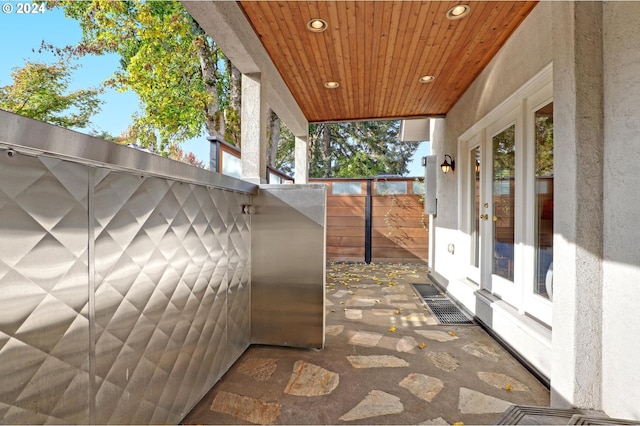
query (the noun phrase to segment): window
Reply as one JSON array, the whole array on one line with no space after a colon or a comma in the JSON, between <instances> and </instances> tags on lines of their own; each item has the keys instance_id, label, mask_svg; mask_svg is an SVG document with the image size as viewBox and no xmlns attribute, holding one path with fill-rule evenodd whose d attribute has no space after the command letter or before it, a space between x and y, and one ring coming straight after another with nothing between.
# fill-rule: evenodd
<instances>
[{"instance_id":1,"label":"window","mask_svg":"<svg viewBox=\"0 0 640 426\"><path fill-rule=\"evenodd\" d=\"M407 181L377 181L375 186L376 190L376 195L384 195L403 194L407 194Z\"/></svg>"},{"instance_id":2,"label":"window","mask_svg":"<svg viewBox=\"0 0 640 426\"><path fill-rule=\"evenodd\" d=\"M425 188L424 181L418 180L414 180L412 183L412 190L413 194L420 195L424 195L425 193Z\"/></svg>"},{"instance_id":3,"label":"window","mask_svg":"<svg viewBox=\"0 0 640 426\"><path fill-rule=\"evenodd\" d=\"M334 181L331 186L333 195L362 195L362 185L360 181L352 181L338 182Z\"/></svg>"},{"instance_id":4,"label":"window","mask_svg":"<svg viewBox=\"0 0 640 426\"><path fill-rule=\"evenodd\" d=\"M534 287L534 293L548 299L552 298L553 225L554 207L553 203L554 189L554 170L553 151L554 147L553 130L553 102L535 112L535 198L535 218L536 236L535 245L536 263Z\"/></svg>"},{"instance_id":5,"label":"window","mask_svg":"<svg viewBox=\"0 0 640 426\"><path fill-rule=\"evenodd\" d=\"M222 167L221 172L226 175L239 178L241 177L241 169L242 171L241 159L225 151L221 151Z\"/></svg>"}]
</instances>

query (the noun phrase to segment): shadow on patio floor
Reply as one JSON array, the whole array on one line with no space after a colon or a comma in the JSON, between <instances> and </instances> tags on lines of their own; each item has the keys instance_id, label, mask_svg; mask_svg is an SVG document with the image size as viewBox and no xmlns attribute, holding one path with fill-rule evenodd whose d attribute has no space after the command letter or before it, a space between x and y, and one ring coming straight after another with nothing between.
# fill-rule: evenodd
<instances>
[{"instance_id":1,"label":"shadow on patio floor","mask_svg":"<svg viewBox=\"0 0 640 426\"><path fill-rule=\"evenodd\" d=\"M428 283L426 265L388 265L330 264L327 268L326 313L326 342L323 350L307 350L252 345L224 376L183 420L184 424L452 424L493 424L511 404L548 406L550 392L515 359L477 325L441 325L413 290L411 283Z\"/></svg>"}]
</instances>

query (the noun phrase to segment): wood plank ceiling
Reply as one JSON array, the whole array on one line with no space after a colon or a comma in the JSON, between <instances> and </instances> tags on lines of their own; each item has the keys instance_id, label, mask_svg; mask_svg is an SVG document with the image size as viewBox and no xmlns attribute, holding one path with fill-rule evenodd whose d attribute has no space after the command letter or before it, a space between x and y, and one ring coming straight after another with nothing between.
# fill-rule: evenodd
<instances>
[{"instance_id":1,"label":"wood plank ceiling","mask_svg":"<svg viewBox=\"0 0 640 426\"><path fill-rule=\"evenodd\" d=\"M471 12L460 20L449 20L445 15L458 2L440 1L242 1L240 5L308 120L315 122L442 116L446 114L537 3L533 1L465 1ZM319 33L309 31L306 24L317 17L326 21L329 29ZM419 77L431 74L436 79L430 83L419 83ZM335 89L326 89L323 84L333 80L341 84Z\"/></svg>"}]
</instances>

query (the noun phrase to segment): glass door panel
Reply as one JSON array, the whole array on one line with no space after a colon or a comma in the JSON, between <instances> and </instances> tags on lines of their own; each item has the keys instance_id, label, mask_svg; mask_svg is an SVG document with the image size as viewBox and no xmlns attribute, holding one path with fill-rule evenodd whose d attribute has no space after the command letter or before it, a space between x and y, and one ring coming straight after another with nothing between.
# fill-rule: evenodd
<instances>
[{"instance_id":1,"label":"glass door panel","mask_svg":"<svg viewBox=\"0 0 640 426\"><path fill-rule=\"evenodd\" d=\"M493 171L492 175L493 205L493 252L492 273L509 281L514 281L514 268L515 252L514 248L515 232L515 125L511 125L492 137L492 149Z\"/></svg>"},{"instance_id":2,"label":"glass door panel","mask_svg":"<svg viewBox=\"0 0 640 426\"><path fill-rule=\"evenodd\" d=\"M553 203L554 193L554 170L553 151L554 147L553 134L553 103L550 103L535 112L534 122L535 126L535 240L536 267L533 293L550 300L552 298L553 268L553 223L554 207Z\"/></svg>"},{"instance_id":3,"label":"glass door panel","mask_svg":"<svg viewBox=\"0 0 640 426\"><path fill-rule=\"evenodd\" d=\"M471 177L470 188L470 195L472 206L471 241L471 256L470 263L473 267L478 268L480 267L480 214L481 216L480 206L481 202L480 197L480 147L477 147L471 150L470 155L471 160L470 163L471 170L469 176Z\"/></svg>"}]
</instances>

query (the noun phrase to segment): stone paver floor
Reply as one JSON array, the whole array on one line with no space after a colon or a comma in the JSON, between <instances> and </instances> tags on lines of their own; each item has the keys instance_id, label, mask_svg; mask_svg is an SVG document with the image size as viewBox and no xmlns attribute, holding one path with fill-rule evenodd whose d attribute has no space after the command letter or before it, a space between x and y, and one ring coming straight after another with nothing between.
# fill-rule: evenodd
<instances>
[{"instance_id":1,"label":"stone paver floor","mask_svg":"<svg viewBox=\"0 0 640 426\"><path fill-rule=\"evenodd\" d=\"M306 350L252 345L184 420L185 424L493 424L511 404L549 406L549 391L516 360L477 325L440 325L412 289L410 283L428 283L425 265L388 265L330 264L327 269L326 308L326 342L323 350Z\"/></svg>"}]
</instances>

